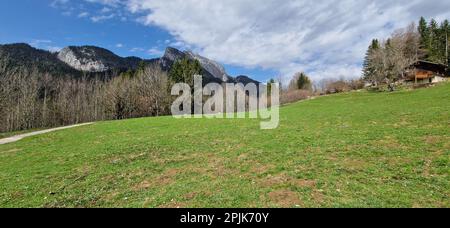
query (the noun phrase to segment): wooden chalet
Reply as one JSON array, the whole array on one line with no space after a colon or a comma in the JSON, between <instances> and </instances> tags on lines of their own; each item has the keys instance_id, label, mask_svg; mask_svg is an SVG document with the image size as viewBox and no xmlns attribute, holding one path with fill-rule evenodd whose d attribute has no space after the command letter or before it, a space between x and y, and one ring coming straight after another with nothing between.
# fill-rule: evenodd
<instances>
[{"instance_id":1,"label":"wooden chalet","mask_svg":"<svg viewBox=\"0 0 450 228\"><path fill-rule=\"evenodd\" d=\"M445 65L426 61L418 61L409 67L405 73L406 78L405 79L408 83L421 84L430 84L442 82L447 81L449 77L448 72L449 68Z\"/></svg>"}]
</instances>

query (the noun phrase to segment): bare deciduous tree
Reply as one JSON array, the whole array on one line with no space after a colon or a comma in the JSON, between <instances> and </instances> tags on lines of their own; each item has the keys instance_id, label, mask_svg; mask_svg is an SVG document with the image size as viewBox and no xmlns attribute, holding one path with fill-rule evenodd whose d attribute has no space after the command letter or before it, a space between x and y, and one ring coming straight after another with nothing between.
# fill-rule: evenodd
<instances>
[{"instance_id":1,"label":"bare deciduous tree","mask_svg":"<svg viewBox=\"0 0 450 228\"><path fill-rule=\"evenodd\" d=\"M0 76L0 119L1 123L0 130L2 132L34 128L49 127L101 120L163 115L168 114L171 98L168 92L169 80L167 74L158 67L152 65L144 68L132 75L114 77L110 80L102 80L90 78L77 79L61 76L55 76L40 73L36 70L16 72Z\"/></svg>"},{"instance_id":2,"label":"bare deciduous tree","mask_svg":"<svg viewBox=\"0 0 450 228\"><path fill-rule=\"evenodd\" d=\"M366 76L365 80L371 81L377 84L385 82L390 83L403 79L405 70L420 58L420 36L414 23L405 28L395 31L389 39L384 42L379 48L371 49L367 57L368 62L366 68L370 68L370 74Z\"/></svg>"},{"instance_id":3,"label":"bare deciduous tree","mask_svg":"<svg viewBox=\"0 0 450 228\"><path fill-rule=\"evenodd\" d=\"M141 115L150 115L157 116L167 114L169 106L170 100L169 88L168 75L159 68L161 67L152 65L145 68L140 72L138 72L136 82L136 86L138 90L139 102L138 106L141 111Z\"/></svg>"}]
</instances>

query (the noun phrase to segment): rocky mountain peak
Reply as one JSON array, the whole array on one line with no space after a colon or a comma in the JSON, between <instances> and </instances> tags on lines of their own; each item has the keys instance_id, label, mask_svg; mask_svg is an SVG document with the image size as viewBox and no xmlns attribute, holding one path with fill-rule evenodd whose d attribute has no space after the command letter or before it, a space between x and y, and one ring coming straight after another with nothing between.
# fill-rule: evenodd
<instances>
[{"instance_id":1,"label":"rocky mountain peak","mask_svg":"<svg viewBox=\"0 0 450 228\"><path fill-rule=\"evenodd\" d=\"M242 83L257 82L246 76L241 76L234 78L228 75L222 65L212 60L197 54L191 51L181 51L172 47L167 48L164 55L160 58L147 60L136 57L121 57L106 49L93 46L71 46L64 48L59 52L53 53L48 51L37 49L27 44L14 44L0 45L0 73L14 70L16 68L25 68L36 67L42 71L57 75L61 74L70 75L77 77L86 73L90 73L94 75L102 75L112 70L119 72L123 72L137 69L140 63L143 62L154 64L159 64L163 70L168 72L176 61L186 58L199 61L202 67L203 78L205 83L214 82L218 83L229 82Z\"/></svg>"},{"instance_id":2,"label":"rocky mountain peak","mask_svg":"<svg viewBox=\"0 0 450 228\"><path fill-rule=\"evenodd\" d=\"M101 48L93 46L70 46L61 50L58 54L58 59L59 59L75 69L82 71L93 72L102 72L114 69L119 69L136 68L140 61L143 61L136 57L123 58L117 55L106 49Z\"/></svg>"},{"instance_id":3,"label":"rocky mountain peak","mask_svg":"<svg viewBox=\"0 0 450 228\"><path fill-rule=\"evenodd\" d=\"M175 48L171 47L167 47L163 56L163 58L174 62L178 60L182 59L187 56L186 55L185 53Z\"/></svg>"},{"instance_id":4,"label":"rocky mountain peak","mask_svg":"<svg viewBox=\"0 0 450 228\"><path fill-rule=\"evenodd\" d=\"M214 61L194 53L190 51L187 51L186 54L189 58L194 59L199 61L203 68L209 72L216 78L220 79L224 82L228 82L230 79L230 77L226 72L224 67L218 63Z\"/></svg>"},{"instance_id":5,"label":"rocky mountain peak","mask_svg":"<svg viewBox=\"0 0 450 228\"><path fill-rule=\"evenodd\" d=\"M177 49L172 47L168 47L165 52L163 58L163 66L168 65L167 61L174 62L182 59L186 57L190 59L199 61L203 69L208 72L211 76L217 80L222 82L226 82L230 81L231 77L227 74L224 67L218 63L212 60L205 57L199 55L191 51L185 51L183 52Z\"/></svg>"},{"instance_id":6,"label":"rocky mountain peak","mask_svg":"<svg viewBox=\"0 0 450 228\"><path fill-rule=\"evenodd\" d=\"M75 47L67 47L63 49L58 53L58 59L59 59L74 68L81 71L96 72L100 72L109 70L108 66L104 62L99 59L96 59L96 54L95 50L84 47L77 48Z\"/></svg>"}]
</instances>

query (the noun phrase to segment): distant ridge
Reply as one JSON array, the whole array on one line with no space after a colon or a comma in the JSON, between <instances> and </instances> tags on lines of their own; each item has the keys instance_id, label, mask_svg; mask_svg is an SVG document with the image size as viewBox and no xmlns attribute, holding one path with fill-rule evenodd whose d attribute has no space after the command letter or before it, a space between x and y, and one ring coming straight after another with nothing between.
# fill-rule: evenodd
<instances>
[{"instance_id":1,"label":"distant ridge","mask_svg":"<svg viewBox=\"0 0 450 228\"><path fill-rule=\"evenodd\" d=\"M184 58L194 59L199 61L202 67L202 73L205 83L213 82L222 83L241 83L246 84L251 82L259 84L259 82L247 76L243 76L233 77L227 74L224 67L218 63L212 60L189 51L181 51L172 47L168 47L162 57L153 59L143 59L136 57L121 57L109 50L100 47L92 46L72 46L66 47L58 52L50 52L45 50L37 49L25 43L0 45L0 74L11 73L19 70L35 68L41 72L56 75L66 75L74 77L89 76L98 76L113 75L112 72L123 72L136 69L141 62L159 64L163 70L169 71L175 62Z\"/></svg>"}]
</instances>

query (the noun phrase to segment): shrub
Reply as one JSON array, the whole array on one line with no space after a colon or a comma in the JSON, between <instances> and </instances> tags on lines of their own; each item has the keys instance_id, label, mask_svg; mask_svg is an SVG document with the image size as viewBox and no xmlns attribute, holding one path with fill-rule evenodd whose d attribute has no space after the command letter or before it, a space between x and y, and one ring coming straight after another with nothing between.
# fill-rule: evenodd
<instances>
[{"instance_id":1,"label":"shrub","mask_svg":"<svg viewBox=\"0 0 450 228\"><path fill-rule=\"evenodd\" d=\"M290 90L292 91L288 91L281 94L281 104L285 104L292 103L297 101L309 99L313 94L311 91L307 90Z\"/></svg>"},{"instance_id":2,"label":"shrub","mask_svg":"<svg viewBox=\"0 0 450 228\"><path fill-rule=\"evenodd\" d=\"M346 82L344 80L340 80L338 81L332 82L327 85L326 88L326 92L327 94L331 94L338 93L347 92L351 90L351 86Z\"/></svg>"}]
</instances>

